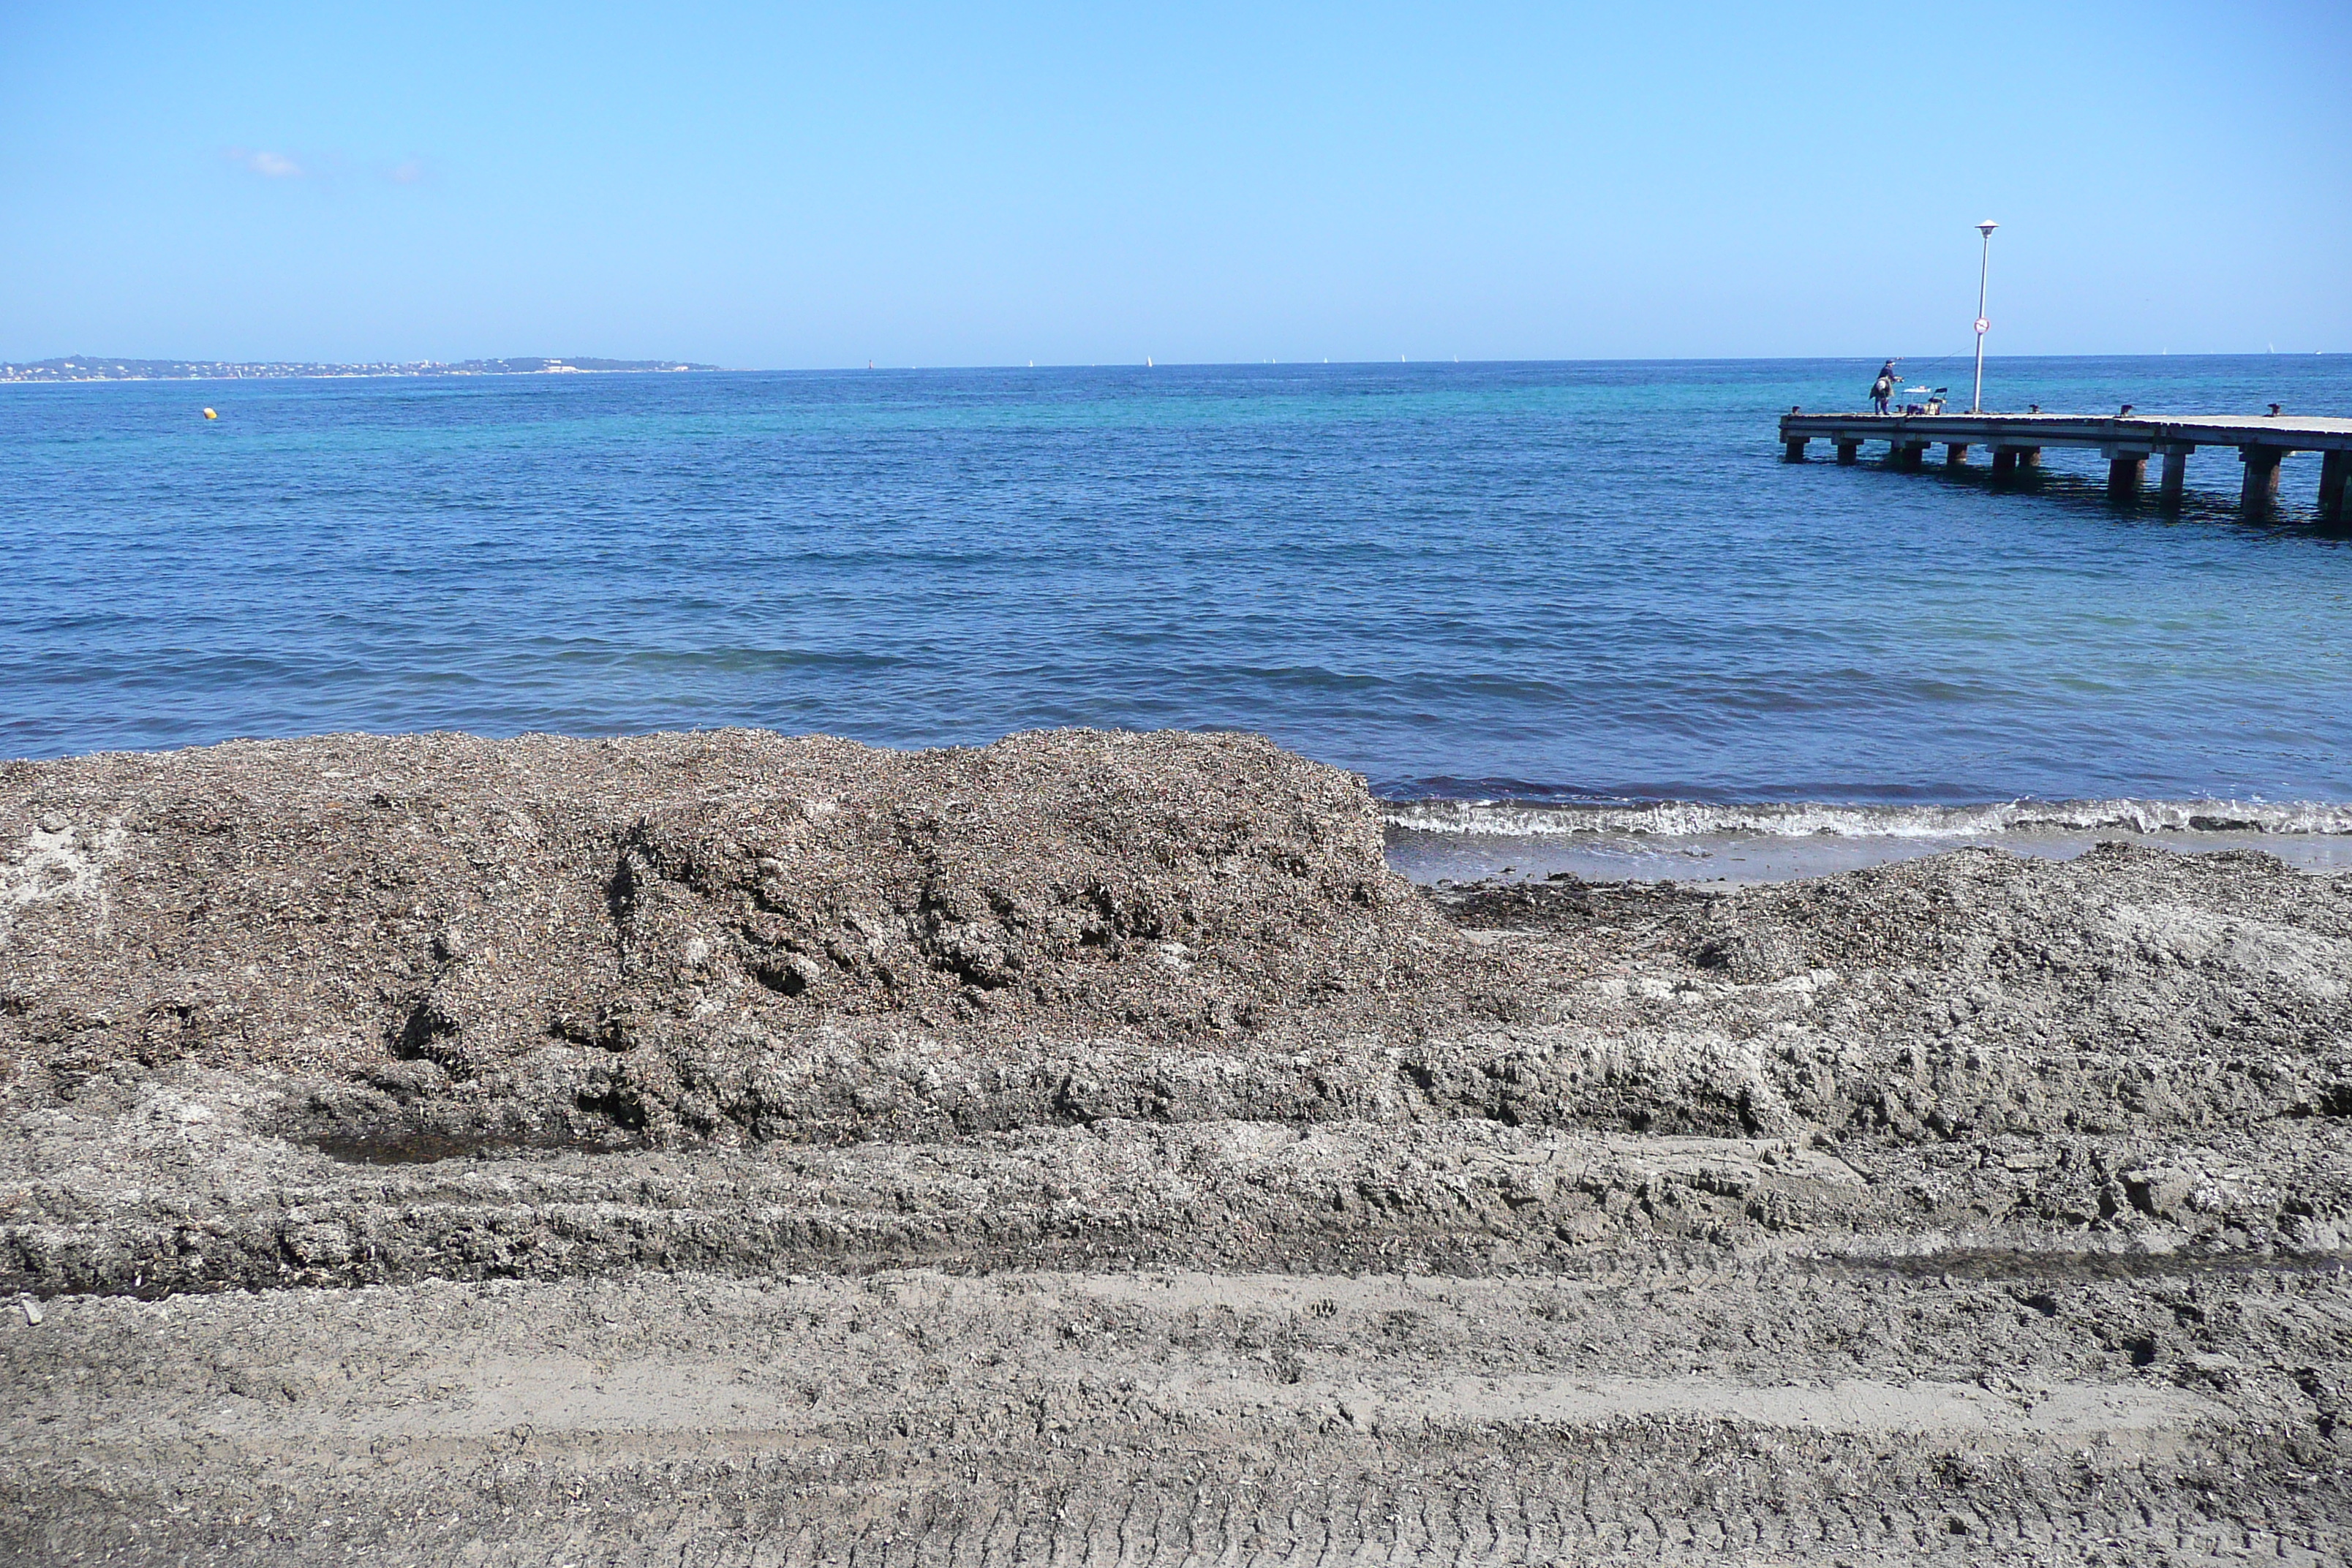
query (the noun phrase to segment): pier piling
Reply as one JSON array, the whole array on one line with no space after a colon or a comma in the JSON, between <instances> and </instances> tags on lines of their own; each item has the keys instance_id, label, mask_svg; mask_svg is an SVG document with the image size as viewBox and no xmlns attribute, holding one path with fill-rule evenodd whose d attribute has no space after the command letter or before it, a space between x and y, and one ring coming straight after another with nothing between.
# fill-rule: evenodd
<instances>
[{"instance_id":1,"label":"pier piling","mask_svg":"<svg viewBox=\"0 0 2352 1568\"><path fill-rule=\"evenodd\" d=\"M2109 462L2107 492L2111 500L2128 500L2137 498L2143 485L2147 453L2109 451Z\"/></svg>"},{"instance_id":2,"label":"pier piling","mask_svg":"<svg viewBox=\"0 0 2352 1568\"><path fill-rule=\"evenodd\" d=\"M1964 466L1969 447L1967 443L1946 443L1946 466L1954 469Z\"/></svg>"},{"instance_id":3,"label":"pier piling","mask_svg":"<svg viewBox=\"0 0 2352 1568\"><path fill-rule=\"evenodd\" d=\"M1836 443L1836 462L1841 465L1853 465L1858 459L1860 442L1842 440Z\"/></svg>"},{"instance_id":4,"label":"pier piling","mask_svg":"<svg viewBox=\"0 0 2352 1568\"><path fill-rule=\"evenodd\" d=\"M2352 488L2352 451L2336 450L2324 454L2318 497L2319 513L2322 521L2332 526L2340 526L2352 521L2352 507L2347 507L2347 489Z\"/></svg>"},{"instance_id":5,"label":"pier piling","mask_svg":"<svg viewBox=\"0 0 2352 1568\"><path fill-rule=\"evenodd\" d=\"M2250 512L2266 511L2276 504L2281 460L2286 453L2284 448L2264 445L2250 445L2241 448L2241 458L2244 466L2241 500L2242 508Z\"/></svg>"},{"instance_id":6,"label":"pier piling","mask_svg":"<svg viewBox=\"0 0 2352 1568\"><path fill-rule=\"evenodd\" d=\"M2192 448L2176 446L2167 448L2164 454L2159 488L2159 504L2168 509L2178 509L2182 503L2187 458Z\"/></svg>"}]
</instances>

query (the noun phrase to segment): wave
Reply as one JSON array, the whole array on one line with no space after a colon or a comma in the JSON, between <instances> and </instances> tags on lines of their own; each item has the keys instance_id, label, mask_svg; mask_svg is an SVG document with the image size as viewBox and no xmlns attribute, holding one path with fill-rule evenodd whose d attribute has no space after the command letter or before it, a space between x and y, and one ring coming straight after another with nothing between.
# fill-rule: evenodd
<instances>
[{"instance_id":1,"label":"wave","mask_svg":"<svg viewBox=\"0 0 2352 1568\"><path fill-rule=\"evenodd\" d=\"M1444 835L1527 838L1570 835L1693 837L1732 835L1788 837L1816 836L1937 839L2042 831L2084 832L2352 835L2352 804L2116 799L2051 802L2025 800L1970 805L1860 805L1803 803L1740 805L1687 802L1607 805L1426 799L1385 802L1383 817L1392 830Z\"/></svg>"}]
</instances>

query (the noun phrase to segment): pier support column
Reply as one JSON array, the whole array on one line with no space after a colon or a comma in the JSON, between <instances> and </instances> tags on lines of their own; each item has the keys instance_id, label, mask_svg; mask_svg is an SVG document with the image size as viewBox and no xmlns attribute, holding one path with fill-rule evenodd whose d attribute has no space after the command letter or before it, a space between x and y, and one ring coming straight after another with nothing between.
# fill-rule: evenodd
<instances>
[{"instance_id":1,"label":"pier support column","mask_svg":"<svg viewBox=\"0 0 2352 1568\"><path fill-rule=\"evenodd\" d=\"M2127 500L2137 499L2143 484L2147 459L2147 454L2118 454L2110 456L2107 491L2110 500Z\"/></svg>"},{"instance_id":2,"label":"pier support column","mask_svg":"<svg viewBox=\"0 0 2352 1568\"><path fill-rule=\"evenodd\" d=\"M1808 438L1800 437L1787 438L1784 444L1784 461L1794 463L1805 462Z\"/></svg>"},{"instance_id":3,"label":"pier support column","mask_svg":"<svg viewBox=\"0 0 2352 1568\"><path fill-rule=\"evenodd\" d=\"M1946 467L1950 468L1958 468L1965 466L1966 455L1969 449L1968 443L1946 443Z\"/></svg>"},{"instance_id":4,"label":"pier support column","mask_svg":"<svg viewBox=\"0 0 2352 1568\"><path fill-rule=\"evenodd\" d=\"M1858 441L1841 441L1836 444L1836 462L1841 465L1853 465L1857 460L1860 445Z\"/></svg>"},{"instance_id":5,"label":"pier support column","mask_svg":"<svg viewBox=\"0 0 2352 1568\"><path fill-rule=\"evenodd\" d=\"M2168 509L2177 509L2181 505L2185 482L2185 468L2190 448L2178 447L2165 451L2159 488L2159 504Z\"/></svg>"},{"instance_id":6,"label":"pier support column","mask_svg":"<svg viewBox=\"0 0 2352 1568\"><path fill-rule=\"evenodd\" d=\"M1921 468L1928 443L1897 439L1891 444L1889 456L1894 468L1914 472Z\"/></svg>"},{"instance_id":7,"label":"pier support column","mask_svg":"<svg viewBox=\"0 0 2352 1568\"><path fill-rule=\"evenodd\" d=\"M2019 455L2014 448L1995 447L1991 459L1991 475L1997 479L2012 477L2017 469Z\"/></svg>"},{"instance_id":8,"label":"pier support column","mask_svg":"<svg viewBox=\"0 0 2352 1568\"><path fill-rule=\"evenodd\" d=\"M2352 450L2333 450L2324 454L2318 497L2320 521L2330 526L2341 526L2352 522Z\"/></svg>"},{"instance_id":9,"label":"pier support column","mask_svg":"<svg viewBox=\"0 0 2352 1568\"><path fill-rule=\"evenodd\" d=\"M2249 512L2267 511L2275 506L2278 492L2280 463L2285 454L2283 448L2263 446L2249 446L2240 448L2241 460L2244 465L2241 500L2242 509Z\"/></svg>"},{"instance_id":10,"label":"pier support column","mask_svg":"<svg viewBox=\"0 0 2352 1568\"><path fill-rule=\"evenodd\" d=\"M2041 463L2041 449L2038 446L2017 448L2016 456L2018 467L2021 472L2040 470Z\"/></svg>"}]
</instances>

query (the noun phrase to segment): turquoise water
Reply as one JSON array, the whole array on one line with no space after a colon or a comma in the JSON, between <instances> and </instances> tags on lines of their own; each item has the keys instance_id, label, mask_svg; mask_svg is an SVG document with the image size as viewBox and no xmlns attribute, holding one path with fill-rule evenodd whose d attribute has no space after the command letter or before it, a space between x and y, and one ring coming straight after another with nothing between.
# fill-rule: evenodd
<instances>
[{"instance_id":1,"label":"turquoise water","mask_svg":"<svg viewBox=\"0 0 2352 1568\"><path fill-rule=\"evenodd\" d=\"M2095 454L2053 453L2038 489L1994 490L1982 477L1780 462L1776 414L1860 405L1874 363L1675 363L783 374L0 386L0 476L9 559L0 584L0 754L35 756L341 730L611 732L736 723L835 732L892 746L976 742L1040 725L1243 727L1363 773L1394 798L1968 805L2020 798L2352 802L2352 544L2311 526L2316 458L2290 458L2279 518L2240 521L2233 453L2201 453L2179 517L2104 500ZM2053 409L2352 414L2352 359L2310 357L1992 361L1987 405ZM1926 367L1966 399L1966 363Z\"/></svg>"}]
</instances>

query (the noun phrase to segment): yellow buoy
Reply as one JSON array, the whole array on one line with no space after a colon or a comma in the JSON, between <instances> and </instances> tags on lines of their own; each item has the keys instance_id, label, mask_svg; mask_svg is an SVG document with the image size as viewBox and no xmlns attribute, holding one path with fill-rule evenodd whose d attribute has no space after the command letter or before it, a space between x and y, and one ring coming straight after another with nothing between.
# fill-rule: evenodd
<instances>
[{"instance_id":1,"label":"yellow buoy","mask_svg":"<svg viewBox=\"0 0 2352 1568\"><path fill-rule=\"evenodd\" d=\"M204 417L209 420L216 419L218 416L215 409L205 406L202 411Z\"/></svg>"}]
</instances>

